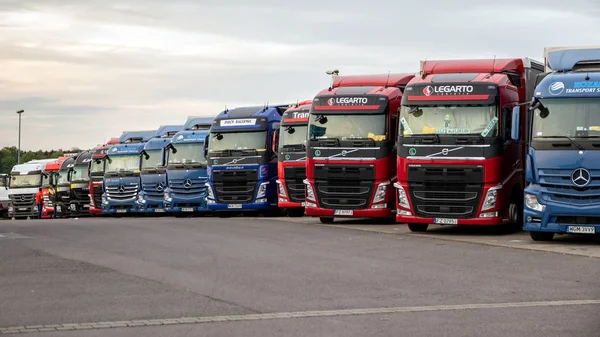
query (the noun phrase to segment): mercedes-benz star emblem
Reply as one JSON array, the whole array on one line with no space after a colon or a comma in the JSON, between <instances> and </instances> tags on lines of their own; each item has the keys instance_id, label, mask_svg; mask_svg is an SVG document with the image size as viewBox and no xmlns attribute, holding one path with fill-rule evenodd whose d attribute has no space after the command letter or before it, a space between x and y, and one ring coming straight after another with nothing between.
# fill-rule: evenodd
<instances>
[{"instance_id":1,"label":"mercedes-benz star emblem","mask_svg":"<svg viewBox=\"0 0 600 337\"><path fill-rule=\"evenodd\" d=\"M588 185L590 183L591 179L591 175L589 171L585 169L581 168L577 168L579 169L575 169L571 175L571 179L574 185L578 187L584 187Z\"/></svg>"},{"instance_id":2,"label":"mercedes-benz star emblem","mask_svg":"<svg viewBox=\"0 0 600 337\"><path fill-rule=\"evenodd\" d=\"M122 185L118 187L118 191L121 193L124 193L125 191L125 186Z\"/></svg>"},{"instance_id":3,"label":"mercedes-benz star emblem","mask_svg":"<svg viewBox=\"0 0 600 337\"><path fill-rule=\"evenodd\" d=\"M164 184L162 182L158 182L160 183L157 183L156 187L157 191L162 192L164 189Z\"/></svg>"},{"instance_id":4,"label":"mercedes-benz star emblem","mask_svg":"<svg viewBox=\"0 0 600 337\"><path fill-rule=\"evenodd\" d=\"M23 195L20 197L21 201L26 201L27 197L24 195Z\"/></svg>"},{"instance_id":5,"label":"mercedes-benz star emblem","mask_svg":"<svg viewBox=\"0 0 600 337\"><path fill-rule=\"evenodd\" d=\"M189 179L185 179L187 180L184 180L183 184L185 188L190 188L192 185L192 181Z\"/></svg>"}]
</instances>

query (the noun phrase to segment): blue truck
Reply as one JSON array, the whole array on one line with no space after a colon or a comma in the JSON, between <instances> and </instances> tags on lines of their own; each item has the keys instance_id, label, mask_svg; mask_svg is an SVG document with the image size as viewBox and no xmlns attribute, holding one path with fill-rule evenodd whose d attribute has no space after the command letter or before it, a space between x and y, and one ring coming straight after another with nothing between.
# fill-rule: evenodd
<instances>
[{"instance_id":1,"label":"blue truck","mask_svg":"<svg viewBox=\"0 0 600 337\"><path fill-rule=\"evenodd\" d=\"M166 149L166 161L167 185L163 197L165 209L174 215L179 216L208 211L206 198L207 194L207 163L205 155L205 142L214 117L190 117L185 124L183 130L174 135L170 144Z\"/></svg>"},{"instance_id":2,"label":"blue truck","mask_svg":"<svg viewBox=\"0 0 600 337\"><path fill-rule=\"evenodd\" d=\"M171 142L172 137L178 132L183 129L184 125L166 125L160 127L156 132L155 136L146 143L141 153L141 164L140 177L141 189L138 195L137 204L138 212L145 213L165 213L164 200L164 192L167 186L167 178L165 161L167 152L166 148Z\"/></svg>"},{"instance_id":3,"label":"blue truck","mask_svg":"<svg viewBox=\"0 0 600 337\"><path fill-rule=\"evenodd\" d=\"M261 107L243 107L222 111L213 122L208 140L208 207L220 215L224 215L223 211L258 211L267 214L277 213L277 148L280 123L283 113L290 105L265 106Z\"/></svg>"},{"instance_id":4,"label":"blue truck","mask_svg":"<svg viewBox=\"0 0 600 337\"><path fill-rule=\"evenodd\" d=\"M102 214L112 214L131 213L137 211L136 203L138 199L138 194L140 190L140 176L141 154L147 141L154 137L156 130L144 131L124 132L119 139L119 144L112 145L108 150L104 159L106 163L103 181Z\"/></svg>"},{"instance_id":5,"label":"blue truck","mask_svg":"<svg viewBox=\"0 0 600 337\"><path fill-rule=\"evenodd\" d=\"M546 71L538 81L529 110L528 134L525 138L528 142L528 152L526 158L526 179L528 184L524 191L524 230L529 232L534 241L551 241L555 234L600 234L600 47L594 48L545 48ZM513 113L513 123L518 120L514 116L521 113L522 108L516 107ZM517 140L519 135L513 133L512 138Z\"/></svg>"}]
</instances>

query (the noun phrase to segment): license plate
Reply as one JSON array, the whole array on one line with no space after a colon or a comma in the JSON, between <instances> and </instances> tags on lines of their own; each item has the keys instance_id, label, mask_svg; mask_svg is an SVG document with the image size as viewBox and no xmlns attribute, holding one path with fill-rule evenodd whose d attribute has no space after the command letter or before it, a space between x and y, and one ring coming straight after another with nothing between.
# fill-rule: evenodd
<instances>
[{"instance_id":1,"label":"license plate","mask_svg":"<svg viewBox=\"0 0 600 337\"><path fill-rule=\"evenodd\" d=\"M351 216L353 215L353 210L335 210L334 213L334 215Z\"/></svg>"},{"instance_id":2,"label":"license plate","mask_svg":"<svg viewBox=\"0 0 600 337\"><path fill-rule=\"evenodd\" d=\"M240 204L229 204L228 203L227 208L232 209L241 209L242 207L242 205Z\"/></svg>"},{"instance_id":3,"label":"license plate","mask_svg":"<svg viewBox=\"0 0 600 337\"><path fill-rule=\"evenodd\" d=\"M435 218L434 221L435 224L451 225L455 225L459 222L458 221L457 219L441 218Z\"/></svg>"},{"instance_id":4,"label":"license plate","mask_svg":"<svg viewBox=\"0 0 600 337\"><path fill-rule=\"evenodd\" d=\"M595 234L595 227L589 226L568 226L567 228L567 232L569 233L584 234Z\"/></svg>"},{"instance_id":5,"label":"license plate","mask_svg":"<svg viewBox=\"0 0 600 337\"><path fill-rule=\"evenodd\" d=\"M71 204L70 207L70 208L72 211L76 211L76 205L75 204Z\"/></svg>"},{"instance_id":6,"label":"license plate","mask_svg":"<svg viewBox=\"0 0 600 337\"><path fill-rule=\"evenodd\" d=\"M163 209L155 209L155 212L158 213L163 213L166 211Z\"/></svg>"},{"instance_id":7,"label":"license plate","mask_svg":"<svg viewBox=\"0 0 600 337\"><path fill-rule=\"evenodd\" d=\"M125 209L117 209L117 211L115 212L120 213L125 213L128 211Z\"/></svg>"},{"instance_id":8,"label":"license plate","mask_svg":"<svg viewBox=\"0 0 600 337\"><path fill-rule=\"evenodd\" d=\"M182 212L192 212L195 210L192 208L182 208Z\"/></svg>"},{"instance_id":9,"label":"license plate","mask_svg":"<svg viewBox=\"0 0 600 337\"><path fill-rule=\"evenodd\" d=\"M29 209L25 208L18 208L19 211L26 211Z\"/></svg>"}]
</instances>

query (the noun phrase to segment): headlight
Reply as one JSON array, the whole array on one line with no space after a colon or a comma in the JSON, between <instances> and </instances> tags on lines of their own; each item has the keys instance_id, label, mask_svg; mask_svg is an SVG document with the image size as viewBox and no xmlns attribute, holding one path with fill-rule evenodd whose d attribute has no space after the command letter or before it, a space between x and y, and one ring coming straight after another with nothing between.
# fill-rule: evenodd
<instances>
[{"instance_id":1,"label":"headlight","mask_svg":"<svg viewBox=\"0 0 600 337\"><path fill-rule=\"evenodd\" d=\"M404 207L402 208L410 209L409 203L408 200L407 195L403 187L398 183L394 183L394 187L397 189L398 193L398 202L399 206Z\"/></svg>"},{"instance_id":2,"label":"headlight","mask_svg":"<svg viewBox=\"0 0 600 337\"><path fill-rule=\"evenodd\" d=\"M208 199L212 199L214 200L215 198L211 187L209 183L206 183L205 185L207 188L207 197Z\"/></svg>"},{"instance_id":3,"label":"headlight","mask_svg":"<svg viewBox=\"0 0 600 337\"><path fill-rule=\"evenodd\" d=\"M533 194L525 194L525 203L527 207L533 210L537 211L542 212L545 210L545 206L540 204L538 201L537 196Z\"/></svg>"},{"instance_id":4,"label":"headlight","mask_svg":"<svg viewBox=\"0 0 600 337\"><path fill-rule=\"evenodd\" d=\"M257 198L261 198L265 196L266 194L267 188L267 184L268 186L269 182L264 182L260 184L256 197Z\"/></svg>"},{"instance_id":5,"label":"headlight","mask_svg":"<svg viewBox=\"0 0 600 337\"><path fill-rule=\"evenodd\" d=\"M279 180L277 180L278 190L278 194L283 197L286 198L287 198L284 187L283 188L283 183Z\"/></svg>"},{"instance_id":6,"label":"headlight","mask_svg":"<svg viewBox=\"0 0 600 337\"><path fill-rule=\"evenodd\" d=\"M102 204L108 204L108 202L106 198L107 197L103 195L102 198Z\"/></svg>"},{"instance_id":7,"label":"headlight","mask_svg":"<svg viewBox=\"0 0 600 337\"><path fill-rule=\"evenodd\" d=\"M493 187L488 190L484 199L484 202L482 206L482 211L488 210L496 207L497 195L499 187Z\"/></svg>"},{"instance_id":8,"label":"headlight","mask_svg":"<svg viewBox=\"0 0 600 337\"><path fill-rule=\"evenodd\" d=\"M315 194L313 190L312 185L306 180L302 181L305 183L306 187L306 199L309 200L316 201Z\"/></svg>"},{"instance_id":9,"label":"headlight","mask_svg":"<svg viewBox=\"0 0 600 337\"><path fill-rule=\"evenodd\" d=\"M387 187L389 184L389 182L384 182L386 183L381 183L377 188L373 201L373 203L377 203L382 201L385 199L386 195Z\"/></svg>"},{"instance_id":10,"label":"headlight","mask_svg":"<svg viewBox=\"0 0 600 337\"><path fill-rule=\"evenodd\" d=\"M146 201L143 195L141 194L139 194L138 197L138 202L141 203L146 203Z\"/></svg>"},{"instance_id":11,"label":"headlight","mask_svg":"<svg viewBox=\"0 0 600 337\"><path fill-rule=\"evenodd\" d=\"M165 192L164 195L164 200L167 202L171 202L172 200L172 198L168 192Z\"/></svg>"}]
</instances>

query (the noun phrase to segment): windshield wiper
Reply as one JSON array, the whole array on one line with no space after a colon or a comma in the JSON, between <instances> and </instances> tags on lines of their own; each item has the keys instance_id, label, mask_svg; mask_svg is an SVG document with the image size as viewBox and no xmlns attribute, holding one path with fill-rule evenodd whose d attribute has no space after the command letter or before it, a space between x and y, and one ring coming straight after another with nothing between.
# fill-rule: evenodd
<instances>
[{"instance_id":1,"label":"windshield wiper","mask_svg":"<svg viewBox=\"0 0 600 337\"><path fill-rule=\"evenodd\" d=\"M340 146L340 139L335 137L330 137L332 138L322 138L317 140L320 144L323 143L324 143L325 146L332 146L330 145L336 146Z\"/></svg>"},{"instance_id":2,"label":"windshield wiper","mask_svg":"<svg viewBox=\"0 0 600 337\"><path fill-rule=\"evenodd\" d=\"M566 139L568 140L575 146L580 150L584 150L584 147L572 139L571 137L562 135L560 136L539 136L534 138L540 138L544 139L555 138Z\"/></svg>"},{"instance_id":3,"label":"windshield wiper","mask_svg":"<svg viewBox=\"0 0 600 337\"><path fill-rule=\"evenodd\" d=\"M484 142L484 138L481 134L477 133L473 133L471 134L463 134L457 135L456 139L455 140L456 144L466 144L471 142L469 138L460 138L460 136L473 137L477 137L477 143L482 143Z\"/></svg>"},{"instance_id":4,"label":"windshield wiper","mask_svg":"<svg viewBox=\"0 0 600 337\"><path fill-rule=\"evenodd\" d=\"M417 140L420 140L420 143L430 143L428 144L436 143L440 143L440 139L438 134L411 134L410 137L419 137ZM416 141L414 142L417 143Z\"/></svg>"},{"instance_id":5,"label":"windshield wiper","mask_svg":"<svg viewBox=\"0 0 600 337\"><path fill-rule=\"evenodd\" d=\"M258 151L255 149L248 149L244 150L238 150L241 151L242 156L253 155L258 155Z\"/></svg>"},{"instance_id":6,"label":"windshield wiper","mask_svg":"<svg viewBox=\"0 0 600 337\"><path fill-rule=\"evenodd\" d=\"M303 144L290 144L288 145L283 145L283 147L282 148L291 152L301 152L306 150L306 146Z\"/></svg>"},{"instance_id":7,"label":"windshield wiper","mask_svg":"<svg viewBox=\"0 0 600 337\"><path fill-rule=\"evenodd\" d=\"M358 144L362 143L364 144L368 143L374 146L376 145L375 140L372 139L367 137L354 137L350 138L346 138L345 140L353 142L357 142ZM353 146L358 146L354 144L353 144Z\"/></svg>"}]
</instances>

